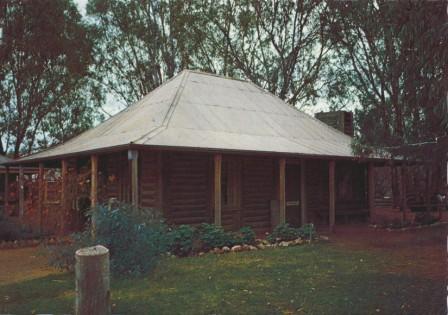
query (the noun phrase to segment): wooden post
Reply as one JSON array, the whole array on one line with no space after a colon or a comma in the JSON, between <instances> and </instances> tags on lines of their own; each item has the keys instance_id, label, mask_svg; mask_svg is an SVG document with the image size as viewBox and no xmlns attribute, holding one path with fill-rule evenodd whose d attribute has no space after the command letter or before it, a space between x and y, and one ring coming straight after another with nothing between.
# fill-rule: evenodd
<instances>
[{"instance_id":1,"label":"wooden post","mask_svg":"<svg viewBox=\"0 0 448 315\"><path fill-rule=\"evenodd\" d=\"M306 224L307 218L307 211L306 190L306 161L305 159L301 159L300 176L300 197L301 217L301 225L302 225Z\"/></svg>"},{"instance_id":2,"label":"wooden post","mask_svg":"<svg viewBox=\"0 0 448 315\"><path fill-rule=\"evenodd\" d=\"M131 201L133 206L137 207L139 205L139 201L138 199L139 195L138 168L138 151L136 150L129 150L128 153L128 159L131 160Z\"/></svg>"},{"instance_id":3,"label":"wooden post","mask_svg":"<svg viewBox=\"0 0 448 315\"><path fill-rule=\"evenodd\" d=\"M372 215L375 205L375 181L374 166L373 162L369 162L368 165L368 204L369 214Z\"/></svg>"},{"instance_id":4,"label":"wooden post","mask_svg":"<svg viewBox=\"0 0 448 315\"><path fill-rule=\"evenodd\" d=\"M61 185L60 206L61 215L60 220L61 220L60 227L60 233L64 235L66 228L66 220L67 208L66 210L67 204L67 191L68 169L68 165L67 160L63 159L61 162Z\"/></svg>"},{"instance_id":5,"label":"wooden post","mask_svg":"<svg viewBox=\"0 0 448 315\"><path fill-rule=\"evenodd\" d=\"M109 250L101 245L85 248L77 250L75 256L76 263L75 265L76 291L75 314L80 315L94 314L101 315L108 315L111 313L110 302L110 275Z\"/></svg>"},{"instance_id":6,"label":"wooden post","mask_svg":"<svg viewBox=\"0 0 448 315\"><path fill-rule=\"evenodd\" d=\"M163 204L163 164L162 151L157 152L157 169L158 167L157 174L158 178L157 181L158 185L157 204L158 210L160 210L164 215L168 214L165 211Z\"/></svg>"},{"instance_id":7,"label":"wooden post","mask_svg":"<svg viewBox=\"0 0 448 315\"><path fill-rule=\"evenodd\" d=\"M4 214L9 214L9 168L10 167L6 166L5 171L4 186L5 184L4 197Z\"/></svg>"},{"instance_id":8,"label":"wooden post","mask_svg":"<svg viewBox=\"0 0 448 315\"><path fill-rule=\"evenodd\" d=\"M222 224L221 219L221 182L222 160L222 155L220 154L215 154L214 157L214 224L219 226Z\"/></svg>"},{"instance_id":9,"label":"wooden post","mask_svg":"<svg viewBox=\"0 0 448 315\"><path fill-rule=\"evenodd\" d=\"M329 225L330 231L334 231L335 221L335 162L336 161L333 160L329 161Z\"/></svg>"},{"instance_id":10,"label":"wooden post","mask_svg":"<svg viewBox=\"0 0 448 315\"><path fill-rule=\"evenodd\" d=\"M98 156L96 155L92 155L91 158L91 189L90 193L91 205L91 209L93 209L94 210L97 205L98 201L98 195L97 191L98 181ZM94 240L96 237L96 225L95 210L92 214L91 219L91 223L92 227L91 231L92 237Z\"/></svg>"},{"instance_id":11,"label":"wooden post","mask_svg":"<svg viewBox=\"0 0 448 315\"><path fill-rule=\"evenodd\" d=\"M403 163L401 169L401 189L401 204L402 216L404 222L406 220L407 200L407 167L405 163Z\"/></svg>"},{"instance_id":12,"label":"wooden post","mask_svg":"<svg viewBox=\"0 0 448 315\"><path fill-rule=\"evenodd\" d=\"M91 158L91 193L90 191L91 207L92 209L96 207L98 202L97 185L98 187L98 156L96 155L92 155Z\"/></svg>"},{"instance_id":13,"label":"wooden post","mask_svg":"<svg viewBox=\"0 0 448 315\"><path fill-rule=\"evenodd\" d=\"M22 166L19 166L19 176L18 180L19 196L19 217L21 221L23 219L24 211L24 170Z\"/></svg>"},{"instance_id":14,"label":"wooden post","mask_svg":"<svg viewBox=\"0 0 448 315\"><path fill-rule=\"evenodd\" d=\"M39 163L38 174L38 206L39 226L39 234L42 235L43 233L43 212L44 204L43 206L44 200L44 165L43 163Z\"/></svg>"},{"instance_id":15,"label":"wooden post","mask_svg":"<svg viewBox=\"0 0 448 315\"><path fill-rule=\"evenodd\" d=\"M282 157L279 161L279 224L284 224L286 221L286 184L285 180L286 166L286 159Z\"/></svg>"}]
</instances>

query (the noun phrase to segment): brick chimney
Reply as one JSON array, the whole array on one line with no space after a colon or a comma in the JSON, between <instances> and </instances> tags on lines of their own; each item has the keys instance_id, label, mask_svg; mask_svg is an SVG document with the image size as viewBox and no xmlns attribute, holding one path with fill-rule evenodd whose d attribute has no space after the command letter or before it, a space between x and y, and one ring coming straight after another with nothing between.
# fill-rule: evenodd
<instances>
[{"instance_id":1,"label":"brick chimney","mask_svg":"<svg viewBox=\"0 0 448 315\"><path fill-rule=\"evenodd\" d=\"M352 137L353 137L354 133L353 122L353 113L348 111L332 111L330 112L320 112L315 114L315 118L340 131Z\"/></svg>"}]
</instances>

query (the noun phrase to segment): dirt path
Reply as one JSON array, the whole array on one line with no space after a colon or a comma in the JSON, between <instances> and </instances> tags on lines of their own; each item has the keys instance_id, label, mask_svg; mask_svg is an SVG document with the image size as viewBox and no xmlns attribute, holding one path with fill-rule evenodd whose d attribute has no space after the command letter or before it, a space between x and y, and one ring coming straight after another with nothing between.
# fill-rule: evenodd
<instances>
[{"instance_id":1,"label":"dirt path","mask_svg":"<svg viewBox=\"0 0 448 315\"><path fill-rule=\"evenodd\" d=\"M395 269L398 272L417 272L422 276L428 279L445 279L447 268L447 225L406 231L389 231L381 229L375 229L364 226L345 226L337 227L334 234L329 235L331 241L337 246L341 246L354 249L378 251L391 256L395 257L396 264L390 266L391 270Z\"/></svg>"},{"instance_id":2,"label":"dirt path","mask_svg":"<svg viewBox=\"0 0 448 315\"><path fill-rule=\"evenodd\" d=\"M9 249L4 249L0 250L0 285L8 284L41 277L57 272L58 271L47 266L47 259L39 253L39 249L36 247L29 247L31 248Z\"/></svg>"}]
</instances>

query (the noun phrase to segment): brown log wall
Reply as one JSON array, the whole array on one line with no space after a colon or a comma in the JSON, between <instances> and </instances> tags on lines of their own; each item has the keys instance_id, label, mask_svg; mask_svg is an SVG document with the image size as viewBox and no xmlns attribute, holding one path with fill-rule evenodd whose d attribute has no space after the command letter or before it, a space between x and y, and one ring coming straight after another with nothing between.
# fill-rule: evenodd
<instances>
[{"instance_id":1,"label":"brown log wall","mask_svg":"<svg viewBox=\"0 0 448 315\"><path fill-rule=\"evenodd\" d=\"M212 205L213 171L213 156L209 154L167 152L163 154L163 182L164 188L163 192L164 206L164 214L170 223L177 224L197 224L205 222L212 222Z\"/></svg>"},{"instance_id":2,"label":"brown log wall","mask_svg":"<svg viewBox=\"0 0 448 315\"><path fill-rule=\"evenodd\" d=\"M275 189L275 184L276 180L274 166L276 164L274 160L269 158L245 158L243 164L242 213L242 224L243 226L247 225L257 229L268 229L270 226L270 202L273 198L273 193Z\"/></svg>"},{"instance_id":3,"label":"brown log wall","mask_svg":"<svg viewBox=\"0 0 448 315\"><path fill-rule=\"evenodd\" d=\"M144 207L161 209L162 204L161 195L161 188L159 184L161 181L161 172L162 166L161 153L153 151L140 151L139 156L139 198L140 206Z\"/></svg>"}]
</instances>

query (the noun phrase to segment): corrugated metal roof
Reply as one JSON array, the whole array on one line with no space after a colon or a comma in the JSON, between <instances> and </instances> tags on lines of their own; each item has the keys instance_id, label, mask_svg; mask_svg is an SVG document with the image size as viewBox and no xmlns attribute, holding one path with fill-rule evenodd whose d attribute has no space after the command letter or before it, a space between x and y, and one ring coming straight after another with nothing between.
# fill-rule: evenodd
<instances>
[{"instance_id":1,"label":"corrugated metal roof","mask_svg":"<svg viewBox=\"0 0 448 315\"><path fill-rule=\"evenodd\" d=\"M141 100L94 128L81 134L65 143L21 159L23 161L51 158L71 154L98 150L131 144L202 149L248 151L348 157L353 157L350 137L287 104L277 97L265 91L252 83L189 70L185 70L147 95Z\"/></svg>"},{"instance_id":2,"label":"corrugated metal roof","mask_svg":"<svg viewBox=\"0 0 448 315\"><path fill-rule=\"evenodd\" d=\"M14 161L13 159L6 157L8 156L0 155L0 167L4 167L3 164Z\"/></svg>"}]
</instances>

